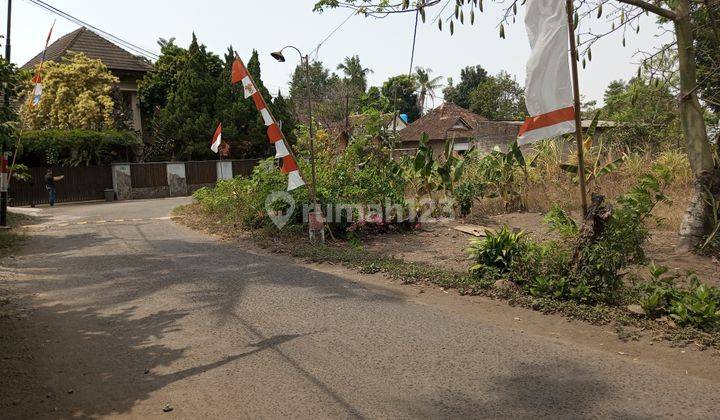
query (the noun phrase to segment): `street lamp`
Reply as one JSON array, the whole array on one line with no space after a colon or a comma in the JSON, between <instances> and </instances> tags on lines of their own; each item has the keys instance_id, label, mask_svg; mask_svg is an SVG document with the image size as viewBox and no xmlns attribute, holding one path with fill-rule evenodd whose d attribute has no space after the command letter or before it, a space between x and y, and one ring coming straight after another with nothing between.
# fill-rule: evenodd
<instances>
[{"instance_id":1,"label":"street lamp","mask_svg":"<svg viewBox=\"0 0 720 420\"><path fill-rule=\"evenodd\" d=\"M316 167L315 162L314 133L312 115L312 108L311 91L310 76L309 55L304 55L296 46L285 46L281 50L271 53L272 57L279 62L285 62L286 59L282 52L288 48L293 49L299 54L304 70L305 74L309 128L310 152L311 174L311 184L309 188L310 198L314 206L313 218L322 217L320 206L317 200L316 191ZM310 221L310 233L312 239L314 235L313 228L317 219ZM324 239L324 228L321 232L321 240Z\"/></svg>"}]
</instances>

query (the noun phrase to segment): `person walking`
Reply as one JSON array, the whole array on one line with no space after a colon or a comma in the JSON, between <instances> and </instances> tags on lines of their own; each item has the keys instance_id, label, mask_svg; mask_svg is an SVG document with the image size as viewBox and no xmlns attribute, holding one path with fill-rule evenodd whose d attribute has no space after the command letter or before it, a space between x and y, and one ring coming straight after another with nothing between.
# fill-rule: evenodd
<instances>
[{"instance_id":1,"label":"person walking","mask_svg":"<svg viewBox=\"0 0 720 420\"><path fill-rule=\"evenodd\" d=\"M54 206L56 199L56 191L55 182L63 179L64 175L54 176L53 175L52 169L49 168L46 173L45 178L46 188L49 194L49 202L50 206Z\"/></svg>"}]
</instances>

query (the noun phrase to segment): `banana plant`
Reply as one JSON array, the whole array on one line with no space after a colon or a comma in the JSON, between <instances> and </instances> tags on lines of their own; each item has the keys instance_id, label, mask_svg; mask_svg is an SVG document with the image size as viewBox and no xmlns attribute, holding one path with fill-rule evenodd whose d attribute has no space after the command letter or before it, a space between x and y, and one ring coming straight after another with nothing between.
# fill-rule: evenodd
<instances>
[{"instance_id":1,"label":"banana plant","mask_svg":"<svg viewBox=\"0 0 720 420\"><path fill-rule=\"evenodd\" d=\"M604 143L601 139L598 146L593 146L593 138L598 126L600 112L597 112L594 117L586 133L586 137L582 145L585 158L584 161L585 165L584 170L585 180L586 186L593 182L593 190L597 191L600 187L598 179L609 174L614 172L620 168L627 158L626 153L616 159L602 160L605 150ZM559 165L562 170L575 175L572 179L574 183L579 183L579 170L577 164L567 163Z\"/></svg>"}]
</instances>

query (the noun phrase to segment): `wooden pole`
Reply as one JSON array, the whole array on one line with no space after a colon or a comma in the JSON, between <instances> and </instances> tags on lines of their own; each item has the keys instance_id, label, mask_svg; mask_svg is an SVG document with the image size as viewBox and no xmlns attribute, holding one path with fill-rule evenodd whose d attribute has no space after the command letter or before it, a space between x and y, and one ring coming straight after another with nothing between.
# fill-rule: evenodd
<instances>
[{"instance_id":1,"label":"wooden pole","mask_svg":"<svg viewBox=\"0 0 720 420\"><path fill-rule=\"evenodd\" d=\"M573 0L567 0L567 5L568 27L571 55L571 65L573 89L574 101L574 108L576 128L575 134L577 146L578 160L578 173L583 213L583 217L585 217L588 209L587 202L587 196L585 178L585 167L582 128L578 72L578 55L575 37L574 18L573 20L574 10Z\"/></svg>"}]
</instances>

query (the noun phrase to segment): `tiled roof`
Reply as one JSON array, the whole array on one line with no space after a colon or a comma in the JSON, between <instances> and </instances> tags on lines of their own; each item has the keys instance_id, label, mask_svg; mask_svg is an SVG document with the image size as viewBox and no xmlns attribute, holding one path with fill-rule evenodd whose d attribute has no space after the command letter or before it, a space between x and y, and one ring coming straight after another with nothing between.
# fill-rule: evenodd
<instances>
[{"instance_id":1,"label":"tiled roof","mask_svg":"<svg viewBox=\"0 0 720 420\"><path fill-rule=\"evenodd\" d=\"M45 57L46 61L60 61L69 51L84 53L87 57L100 60L112 71L146 72L152 70L152 64L143 58L136 56L84 27L80 28L61 37L49 46ZM25 69L34 69L40 61L42 52L21 67Z\"/></svg>"},{"instance_id":2,"label":"tiled roof","mask_svg":"<svg viewBox=\"0 0 720 420\"><path fill-rule=\"evenodd\" d=\"M399 132L403 141L418 141L421 137L422 133L427 133L430 140L444 140L452 138L474 137L478 122L487 121L487 119L452 103L444 103L444 104L428 112L423 116Z\"/></svg>"}]
</instances>

